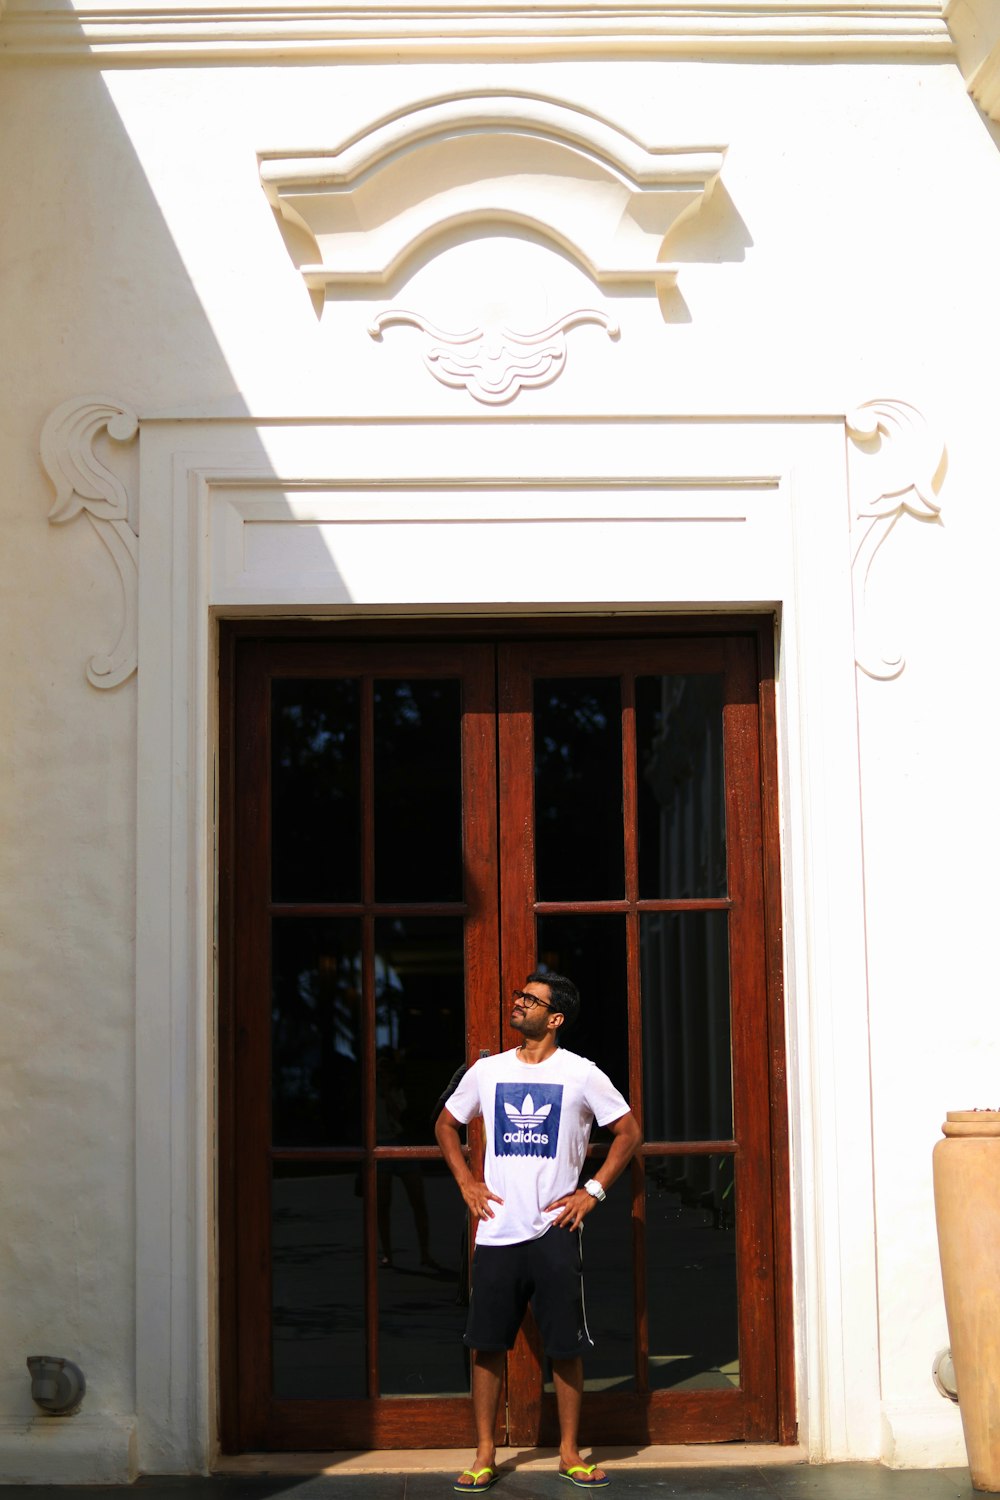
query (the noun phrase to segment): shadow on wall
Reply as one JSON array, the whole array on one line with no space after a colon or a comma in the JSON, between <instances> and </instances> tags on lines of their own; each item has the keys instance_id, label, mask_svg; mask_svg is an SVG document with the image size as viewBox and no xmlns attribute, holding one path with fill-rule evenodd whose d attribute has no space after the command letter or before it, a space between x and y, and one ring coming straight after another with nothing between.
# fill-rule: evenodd
<instances>
[{"instance_id":1,"label":"shadow on wall","mask_svg":"<svg viewBox=\"0 0 1000 1500\"><path fill-rule=\"evenodd\" d=\"M2 626L7 659L6 774L0 787L0 923L5 935L0 966L4 991L18 996L17 1014L5 1029L4 1066L12 1107L0 1257L0 1298L6 1310L5 1345L10 1356L0 1373L0 1466L9 1480L40 1477L56 1433L37 1430L24 1357L51 1348L81 1362L89 1385L83 1419L66 1418L59 1430L80 1460L71 1477L80 1481L110 1476L99 1465L126 1460L137 1395L134 1007L135 799L135 681L98 694L83 679L88 655L112 647L118 629L115 573L88 526L47 527L46 513L56 498L39 462L39 436L49 414L68 401L94 395L137 412L242 402L228 362L100 72L87 61L50 68L21 58L0 79L0 170L5 196L0 312L0 426L4 464L0 487L8 580ZM118 536L122 578L127 584L143 519L135 507L135 444L101 437L94 454L112 473L114 499L101 498L102 479L83 497L69 474L62 504L68 521L88 500ZM211 223L209 204L204 232L225 241L226 225Z\"/></svg>"}]
</instances>

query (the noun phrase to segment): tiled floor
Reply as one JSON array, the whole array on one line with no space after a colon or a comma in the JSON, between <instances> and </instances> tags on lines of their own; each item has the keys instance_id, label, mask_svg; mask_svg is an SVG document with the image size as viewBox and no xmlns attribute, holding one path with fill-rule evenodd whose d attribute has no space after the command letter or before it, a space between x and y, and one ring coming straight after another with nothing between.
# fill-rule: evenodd
<instances>
[{"instance_id":1,"label":"tiled floor","mask_svg":"<svg viewBox=\"0 0 1000 1500\"><path fill-rule=\"evenodd\" d=\"M694 1500L975 1500L967 1469L919 1471L886 1469L877 1465L847 1464L825 1466L796 1465L636 1468L616 1468L608 1495L630 1500ZM340 1474L328 1472L317 1475L221 1475L208 1478L142 1478L129 1490L100 1486L74 1487L11 1486L0 1488L1 1500L113 1500L126 1494L138 1500L303 1500L443 1500L452 1500L452 1473ZM494 1491L497 1500L565 1500L574 1492L553 1473L530 1469L507 1471Z\"/></svg>"}]
</instances>

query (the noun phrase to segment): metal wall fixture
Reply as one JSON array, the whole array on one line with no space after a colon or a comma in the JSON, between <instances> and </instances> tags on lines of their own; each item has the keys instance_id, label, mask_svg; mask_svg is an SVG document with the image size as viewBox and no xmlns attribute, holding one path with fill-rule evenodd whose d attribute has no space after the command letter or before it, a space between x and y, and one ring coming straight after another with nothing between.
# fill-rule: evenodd
<instances>
[{"instance_id":1,"label":"metal wall fixture","mask_svg":"<svg viewBox=\"0 0 1000 1500\"><path fill-rule=\"evenodd\" d=\"M70 1360L59 1356L28 1356L26 1363L31 1376L31 1395L36 1404L49 1414L59 1416L73 1414L81 1405L86 1389L85 1377L81 1369Z\"/></svg>"}]
</instances>

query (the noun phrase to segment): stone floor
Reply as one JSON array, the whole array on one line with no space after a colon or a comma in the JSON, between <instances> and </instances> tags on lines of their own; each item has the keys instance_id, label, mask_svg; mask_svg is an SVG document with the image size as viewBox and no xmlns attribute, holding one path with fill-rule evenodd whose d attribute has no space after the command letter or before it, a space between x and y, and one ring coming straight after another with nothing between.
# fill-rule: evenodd
<instances>
[{"instance_id":1,"label":"stone floor","mask_svg":"<svg viewBox=\"0 0 1000 1500\"><path fill-rule=\"evenodd\" d=\"M968 1470L890 1470L877 1465L847 1464L820 1466L797 1463L779 1464L615 1469L608 1495L637 1500L813 1500L971 1500L980 1493L972 1488ZM451 1496L454 1472L338 1473L334 1466L318 1474L224 1474L206 1478L144 1477L127 1490L103 1486L8 1486L0 1488L2 1500L112 1500L126 1493L138 1500L318 1500L440 1500ZM553 1473L534 1466L507 1470L494 1491L498 1500L565 1500L574 1492Z\"/></svg>"}]
</instances>

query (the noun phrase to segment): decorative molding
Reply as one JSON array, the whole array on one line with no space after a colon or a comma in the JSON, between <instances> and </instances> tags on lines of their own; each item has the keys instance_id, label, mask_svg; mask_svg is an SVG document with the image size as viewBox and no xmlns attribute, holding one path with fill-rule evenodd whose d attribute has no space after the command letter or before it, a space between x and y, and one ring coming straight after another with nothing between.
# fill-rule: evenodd
<instances>
[{"instance_id":1,"label":"decorative molding","mask_svg":"<svg viewBox=\"0 0 1000 1500\"><path fill-rule=\"evenodd\" d=\"M866 403L847 415L847 433L866 458L853 466L851 485L852 523L852 574L855 602L856 665L871 678L884 681L899 677L906 664L901 652L874 647L868 586L875 557L904 514L921 521L940 522L940 506L936 497L943 479L946 453L941 439L934 434L923 415L914 406L898 400L877 400ZM879 454L884 462L872 461Z\"/></svg>"},{"instance_id":2,"label":"decorative molding","mask_svg":"<svg viewBox=\"0 0 1000 1500\"><path fill-rule=\"evenodd\" d=\"M723 163L725 147L647 147L611 123L587 111L538 96L500 91L452 96L422 103L379 121L335 150L294 154L260 153L260 172L264 190L277 212L312 238L319 260L299 267L309 289L384 283L416 252L452 228L483 225L528 227L571 256L597 283L670 285L677 270L663 262L664 240L671 230L698 210L713 188Z\"/></svg>"},{"instance_id":3,"label":"decorative molding","mask_svg":"<svg viewBox=\"0 0 1000 1500\"><path fill-rule=\"evenodd\" d=\"M85 511L111 556L121 578L124 600L124 616L118 640L110 652L94 655L86 667L87 678L95 688L115 688L130 677L137 665L138 536L128 516L128 494L123 484L95 455L93 443L102 430L117 443L130 442L138 432L138 418L133 410L110 399L94 397L67 401L50 413L41 435L41 459L57 493L48 518L51 524L64 524Z\"/></svg>"},{"instance_id":4,"label":"decorative molding","mask_svg":"<svg viewBox=\"0 0 1000 1500\"><path fill-rule=\"evenodd\" d=\"M498 52L511 59L551 54L554 46L567 56L788 57L836 59L864 56L950 55L954 48L939 3L818 0L732 0L724 6L705 0L663 0L658 4L598 0L537 6L519 0L494 10L473 0L376 4L363 5L302 4L284 11L274 8L175 5L81 6L65 10L34 8L6 13L3 54L7 58L46 57L95 62L202 60L399 57L476 58Z\"/></svg>"},{"instance_id":5,"label":"decorative molding","mask_svg":"<svg viewBox=\"0 0 1000 1500\"><path fill-rule=\"evenodd\" d=\"M1000 123L1000 43L986 57L973 74L968 86L969 93L982 110L995 122Z\"/></svg>"},{"instance_id":6,"label":"decorative molding","mask_svg":"<svg viewBox=\"0 0 1000 1500\"><path fill-rule=\"evenodd\" d=\"M566 331L588 322L603 327L611 340L619 338L619 326L604 313L593 309L576 309L540 331L522 334L500 324L490 324L457 334L442 331L417 314L393 307L377 315L368 329L371 338L381 341L384 327L406 323L417 328L433 341L422 357L429 372L443 385L468 391L477 401L494 406L512 401L523 388L549 385L563 372L567 359Z\"/></svg>"}]
</instances>

